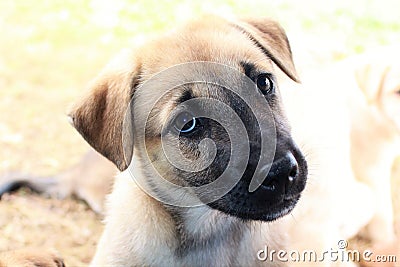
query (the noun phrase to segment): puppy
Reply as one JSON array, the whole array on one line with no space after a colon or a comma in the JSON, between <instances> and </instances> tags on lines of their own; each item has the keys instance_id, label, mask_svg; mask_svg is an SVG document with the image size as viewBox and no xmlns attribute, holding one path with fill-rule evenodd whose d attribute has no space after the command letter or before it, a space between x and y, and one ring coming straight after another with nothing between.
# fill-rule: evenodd
<instances>
[{"instance_id":1,"label":"puppy","mask_svg":"<svg viewBox=\"0 0 400 267\"><path fill-rule=\"evenodd\" d=\"M108 200L105 229L92 262L93 266L115 265L124 266L257 266L261 265L280 266L286 264L277 260L262 262L257 259L257 252L266 244L275 249L284 248L278 222L272 222L289 213L295 206L306 184L307 168L305 159L291 137L290 129L283 112L275 76L276 65L293 80L298 81L288 41L283 29L276 23L267 19L254 19L232 22L216 17L205 17L174 32L152 41L130 53L123 55L105 69L94 82L88 94L74 106L70 115L74 126L90 145L114 163L122 173L117 176L113 191ZM218 86L226 82L249 95L254 93L256 102L254 110L242 100L243 96ZM270 151L264 152L261 141L266 135L263 146L276 141L270 164L257 166ZM236 161L225 182L204 191L198 189L218 181L229 167L230 160ZM236 130L228 134L233 118L240 119L245 131ZM205 115L217 111L220 120L212 119ZM241 144L247 132L249 151ZM244 86L241 75L253 83L250 87ZM212 140L214 145L208 146L203 140ZM270 112L263 111L264 104L270 108ZM192 162L178 167L180 161ZM232 140L240 140L237 148ZM192 100L206 101L192 104ZM175 153L164 152L176 148ZM229 116L231 109L237 115ZM225 185L236 179L235 184ZM227 193L215 198L222 191ZM244 167L241 174L238 165ZM162 175L162 181L155 178ZM207 163L212 153L212 161Z\"/></svg>"},{"instance_id":2,"label":"puppy","mask_svg":"<svg viewBox=\"0 0 400 267\"><path fill-rule=\"evenodd\" d=\"M391 188L390 181L392 166L396 158L400 153L399 141L400 137L398 119L400 105L399 88L399 64L396 60L399 51L387 47L370 53L351 58L324 69L315 71L310 70L303 78L303 90L282 87L284 101L293 130L293 136L305 149L311 170L309 184L300 204L292 214L296 221L287 218L287 228L290 238L290 249L318 251L318 255L331 249L343 250L337 247L340 240L348 240L362 231L362 236L369 238L376 249L386 247L395 240ZM328 259L324 266L342 266L349 264ZM374 250L374 254L392 255L393 251ZM349 247L354 249L356 244L349 243ZM303 263L298 265L309 266L313 263ZM316 266L322 266L322 262L315 262Z\"/></svg>"},{"instance_id":3,"label":"puppy","mask_svg":"<svg viewBox=\"0 0 400 267\"><path fill-rule=\"evenodd\" d=\"M307 180L307 165L304 157L290 136L290 129L283 112L275 75L276 65L293 80L298 81L288 40L283 30L277 23L267 19L254 19L232 22L216 17L206 17L201 20L191 22L182 28L121 56L107 67L94 82L88 94L72 110L70 117L75 128L95 149L115 164L121 172L116 179L113 192L109 197L105 229L92 262L93 266L111 265L134 266L281 266L286 264L275 259L264 262L257 260L257 252L267 244L273 249L283 249L283 234L279 229L279 222L272 222L292 211L299 199ZM229 130L234 119L239 119L242 128ZM0 260L10 258L17 260L25 257L6 253ZM157 174L152 168L166 181L171 182L167 186L155 178ZM174 153L165 153L165 146L179 149ZM193 163L177 166L176 159ZM136 122L145 122L142 133ZM203 101L192 105L187 104L195 99ZM205 145L204 141L212 140L213 145ZM152 108L146 117L147 107ZM145 143L140 142L141 133ZM208 118L211 113L217 118ZM172 72L165 71L172 66Z\"/></svg>"},{"instance_id":4,"label":"puppy","mask_svg":"<svg viewBox=\"0 0 400 267\"><path fill-rule=\"evenodd\" d=\"M340 240L347 240L358 232L371 218L373 212L360 207L369 207L373 205L371 189L364 184L356 180L351 167L350 146L350 136L351 120L347 107L347 103L342 96L335 91L333 84L326 84L331 74L336 76L337 72L322 72L318 71L309 76L304 76L303 82L304 88L291 89L283 86L281 90L289 119L291 123L293 136L306 153L310 171L308 185L297 208L292 212L292 216L284 218L285 226L289 238L288 243L289 251L311 251L317 253L309 260L298 260L290 265L295 266L352 266L350 261L332 258L329 253L336 250L344 251L337 246ZM329 86L332 90L323 86Z\"/></svg>"},{"instance_id":5,"label":"puppy","mask_svg":"<svg viewBox=\"0 0 400 267\"><path fill-rule=\"evenodd\" d=\"M352 145L351 150L352 165L357 179L370 186L374 192L375 213L366 230L367 236L375 243L389 243L395 240L393 208L392 202L391 177L392 168L396 157L400 156L400 64L398 60L400 54L396 47L388 47L376 50L359 60L354 69L356 80L361 92L360 101L351 106L353 119L351 134Z\"/></svg>"}]
</instances>

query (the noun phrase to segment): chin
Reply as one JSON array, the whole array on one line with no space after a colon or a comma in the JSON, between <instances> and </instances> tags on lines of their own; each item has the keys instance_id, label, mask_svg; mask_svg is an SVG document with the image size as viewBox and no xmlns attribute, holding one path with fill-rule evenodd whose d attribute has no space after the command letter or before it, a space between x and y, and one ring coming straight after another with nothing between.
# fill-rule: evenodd
<instances>
[{"instance_id":1,"label":"chin","mask_svg":"<svg viewBox=\"0 0 400 267\"><path fill-rule=\"evenodd\" d=\"M276 204L266 203L263 205L260 203L252 207L244 203L241 205L232 205L232 203L227 203L221 199L222 200L207 204L212 208L218 210L228 215L233 216L246 221L260 221L269 222L274 221L290 213L295 207L300 198L300 195L287 199L283 199Z\"/></svg>"}]
</instances>

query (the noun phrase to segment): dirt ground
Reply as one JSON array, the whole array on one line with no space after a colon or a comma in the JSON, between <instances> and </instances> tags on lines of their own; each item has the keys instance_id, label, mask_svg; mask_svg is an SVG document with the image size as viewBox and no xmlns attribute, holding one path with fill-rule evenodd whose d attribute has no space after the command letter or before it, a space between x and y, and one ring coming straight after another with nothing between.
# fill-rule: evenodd
<instances>
[{"instance_id":1,"label":"dirt ground","mask_svg":"<svg viewBox=\"0 0 400 267\"><path fill-rule=\"evenodd\" d=\"M4 196L0 204L0 211L1 215L0 220L1 233L0 238L0 249L2 250L33 247L54 248L59 251L66 262L67 266L78 266L87 265L90 261L93 255L97 241L101 232L102 226L100 220L84 203L70 199L65 200L47 199L40 196L29 194L29 192L21 192L16 194Z\"/></svg>"}]
</instances>

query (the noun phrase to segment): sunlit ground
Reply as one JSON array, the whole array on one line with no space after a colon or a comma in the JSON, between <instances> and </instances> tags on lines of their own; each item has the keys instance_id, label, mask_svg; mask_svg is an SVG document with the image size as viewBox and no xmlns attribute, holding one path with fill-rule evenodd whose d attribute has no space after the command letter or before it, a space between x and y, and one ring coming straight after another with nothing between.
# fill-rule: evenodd
<instances>
[{"instance_id":1,"label":"sunlit ground","mask_svg":"<svg viewBox=\"0 0 400 267\"><path fill-rule=\"evenodd\" d=\"M400 1L377 0L373 1L352 0L330 1L309 0L297 1L282 0L266 1L211 1L207 0L197 1L158 1L154 0L128 1L56 1L52 0L34 1L0 1L0 173L12 170L37 174L51 174L69 166L78 160L87 147L82 140L68 124L65 114L67 108L108 60L120 49L142 41L146 36L170 29L179 22L203 13L214 13L229 17L234 16L271 16L279 20L286 29L293 43L298 65L303 68L325 65L380 45L400 43L400 22L399 17ZM81 204L71 200L66 202L48 200L21 194L0 202L0 250L29 246L53 245L60 250L70 264L80 264L89 262L100 228L99 220Z\"/></svg>"}]
</instances>

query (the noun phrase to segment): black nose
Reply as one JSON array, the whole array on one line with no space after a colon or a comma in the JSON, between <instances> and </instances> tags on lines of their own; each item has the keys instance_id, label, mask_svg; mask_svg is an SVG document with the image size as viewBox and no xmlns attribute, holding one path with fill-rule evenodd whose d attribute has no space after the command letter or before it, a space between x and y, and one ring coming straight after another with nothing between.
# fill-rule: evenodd
<instances>
[{"instance_id":1,"label":"black nose","mask_svg":"<svg viewBox=\"0 0 400 267\"><path fill-rule=\"evenodd\" d=\"M278 197L278 196L287 195L291 193L291 189L293 185L296 181L296 177L298 176L298 164L295 158L291 152L288 152L286 155L273 162L265 180L264 181L261 186L265 189L270 190L274 195Z\"/></svg>"}]
</instances>

